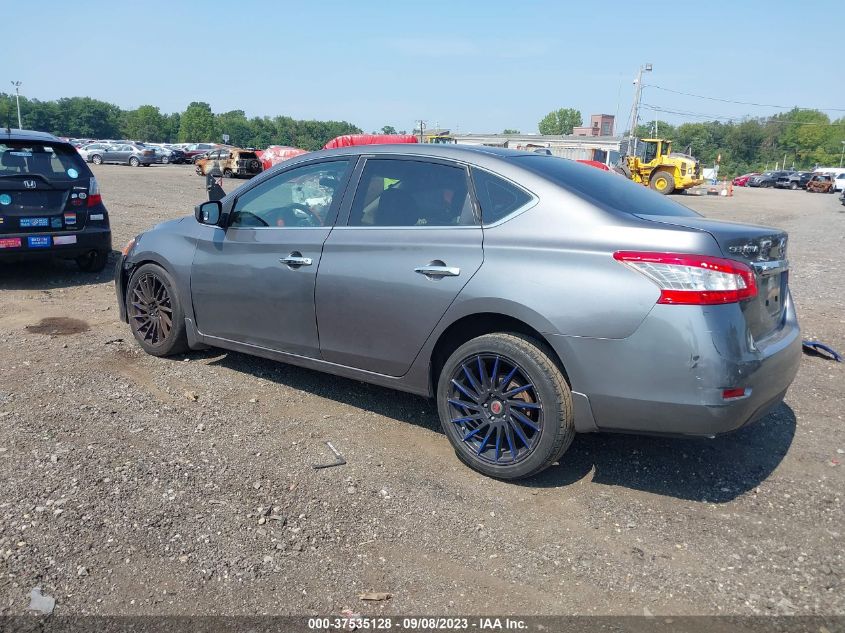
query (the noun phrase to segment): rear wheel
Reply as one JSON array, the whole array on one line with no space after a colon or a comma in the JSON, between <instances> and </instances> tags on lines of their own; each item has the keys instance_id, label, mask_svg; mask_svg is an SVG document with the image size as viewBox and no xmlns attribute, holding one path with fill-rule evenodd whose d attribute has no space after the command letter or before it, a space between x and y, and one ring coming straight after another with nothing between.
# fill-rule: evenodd
<instances>
[{"instance_id":1,"label":"rear wheel","mask_svg":"<svg viewBox=\"0 0 845 633\"><path fill-rule=\"evenodd\" d=\"M155 356L164 356L182 353L188 349L183 310L177 296L173 279L163 268L154 264L146 264L139 267L132 275L127 286L126 304L130 327L137 341L146 352Z\"/></svg>"},{"instance_id":2,"label":"rear wheel","mask_svg":"<svg viewBox=\"0 0 845 633\"><path fill-rule=\"evenodd\" d=\"M574 420L570 390L561 371L552 359L551 351L536 341L516 334L494 333L473 339L458 348L444 364L437 384L437 403L441 423L460 460L470 467L486 475L502 479L517 479L538 473L557 461L574 439Z\"/></svg>"},{"instance_id":3,"label":"rear wheel","mask_svg":"<svg viewBox=\"0 0 845 633\"><path fill-rule=\"evenodd\" d=\"M233 176L233 171L229 168L227 168L223 170L223 176L227 178L232 178Z\"/></svg>"},{"instance_id":4,"label":"rear wheel","mask_svg":"<svg viewBox=\"0 0 845 633\"><path fill-rule=\"evenodd\" d=\"M108 259L109 251L90 251L90 252L76 258L77 265L82 272L96 273L101 272L105 267Z\"/></svg>"},{"instance_id":5,"label":"rear wheel","mask_svg":"<svg viewBox=\"0 0 845 633\"><path fill-rule=\"evenodd\" d=\"M102 164L103 160L101 156L97 154L95 154L91 156L91 162L97 165L98 165Z\"/></svg>"},{"instance_id":6,"label":"rear wheel","mask_svg":"<svg viewBox=\"0 0 845 633\"><path fill-rule=\"evenodd\" d=\"M658 171L651 175L649 182L649 186L654 190L665 195L672 193L675 187L674 184L674 179L672 175L665 171Z\"/></svg>"},{"instance_id":7,"label":"rear wheel","mask_svg":"<svg viewBox=\"0 0 845 633\"><path fill-rule=\"evenodd\" d=\"M133 156L134 157L130 157L129 161L129 165L133 167L137 167L141 164L138 158Z\"/></svg>"}]
</instances>

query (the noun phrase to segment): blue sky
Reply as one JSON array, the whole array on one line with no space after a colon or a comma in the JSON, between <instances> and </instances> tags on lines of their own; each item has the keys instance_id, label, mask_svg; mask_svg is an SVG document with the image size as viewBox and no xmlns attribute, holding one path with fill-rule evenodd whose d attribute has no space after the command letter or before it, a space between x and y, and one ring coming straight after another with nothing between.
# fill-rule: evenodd
<instances>
[{"instance_id":1,"label":"blue sky","mask_svg":"<svg viewBox=\"0 0 845 633\"><path fill-rule=\"evenodd\" d=\"M184 110L190 101L208 101L215 112L243 108L249 116L286 114L298 118L349 120L369 132L387 124L410 131L416 118L463 132L498 132L507 127L530 133L544 114L559 107L577 107L587 120L591 113L617 114L624 128L633 95L632 81L641 62L652 62L655 68L645 82L673 90L747 102L844 110L827 112L834 118L845 116L845 84L841 70L844 15L840 1L818 0L806 11L795 1L683 3L647 5L618 2L595 3L535 0L434 1L414 2L376 0L292 2L147 0L143 2L34 0L10 3L3 11L4 29L0 79L8 92L10 80L22 80L22 94L39 99L89 95L129 108L152 103L167 112ZM725 117L772 115L779 109L708 101L646 87L642 102L667 110ZM699 117L645 111L640 120L659 118L675 123ZM812 29L802 18L812 14Z\"/></svg>"}]
</instances>

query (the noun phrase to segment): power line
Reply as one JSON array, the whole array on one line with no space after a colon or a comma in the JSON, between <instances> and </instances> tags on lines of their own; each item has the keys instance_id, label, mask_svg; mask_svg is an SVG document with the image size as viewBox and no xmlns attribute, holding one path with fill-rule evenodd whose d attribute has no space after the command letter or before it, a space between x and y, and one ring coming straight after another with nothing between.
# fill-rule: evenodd
<instances>
[{"instance_id":1,"label":"power line","mask_svg":"<svg viewBox=\"0 0 845 633\"><path fill-rule=\"evenodd\" d=\"M702 99L726 103L744 105L749 105L759 107L768 107L787 110L790 110L798 106L788 106L750 102L712 97L684 92L666 88L661 86L650 84L643 86L677 94ZM845 108L813 108L824 111L845 112ZM812 108L797 108L807 110Z\"/></svg>"},{"instance_id":2,"label":"power line","mask_svg":"<svg viewBox=\"0 0 845 633\"><path fill-rule=\"evenodd\" d=\"M651 111L703 119L710 121L715 120L732 122L744 120L761 120L762 125L773 124L810 125L821 126L840 126L840 123L830 122L826 123L820 122L807 122L795 121L784 119L777 119L770 117L764 117L750 118L746 116L740 117L709 114L663 108L649 104L642 104L642 107Z\"/></svg>"}]
</instances>

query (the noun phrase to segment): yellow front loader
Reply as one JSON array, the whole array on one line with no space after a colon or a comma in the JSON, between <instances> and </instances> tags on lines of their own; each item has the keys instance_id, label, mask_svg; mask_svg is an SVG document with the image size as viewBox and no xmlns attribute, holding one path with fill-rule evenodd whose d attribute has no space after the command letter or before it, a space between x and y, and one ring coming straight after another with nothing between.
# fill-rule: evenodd
<instances>
[{"instance_id":1,"label":"yellow front loader","mask_svg":"<svg viewBox=\"0 0 845 633\"><path fill-rule=\"evenodd\" d=\"M675 191L681 191L702 184L701 168L699 162L691 156L671 152L671 141L663 139L642 139L637 142L636 153L625 157L623 163L617 170L632 180L647 186L663 194L669 194Z\"/></svg>"}]
</instances>

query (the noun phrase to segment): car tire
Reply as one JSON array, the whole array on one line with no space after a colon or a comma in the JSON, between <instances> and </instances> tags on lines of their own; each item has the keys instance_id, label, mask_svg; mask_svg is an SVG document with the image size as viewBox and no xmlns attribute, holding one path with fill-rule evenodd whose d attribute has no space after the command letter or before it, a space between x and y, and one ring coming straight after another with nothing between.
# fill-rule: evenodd
<instances>
[{"instance_id":1,"label":"car tire","mask_svg":"<svg viewBox=\"0 0 845 633\"><path fill-rule=\"evenodd\" d=\"M141 164L138 158L133 156L129 158L128 164L132 167L137 167Z\"/></svg>"},{"instance_id":2,"label":"car tire","mask_svg":"<svg viewBox=\"0 0 845 633\"><path fill-rule=\"evenodd\" d=\"M223 176L227 178L231 178L234 176L233 171L229 168L227 168L223 170Z\"/></svg>"},{"instance_id":3,"label":"car tire","mask_svg":"<svg viewBox=\"0 0 845 633\"><path fill-rule=\"evenodd\" d=\"M156 356L167 356L182 353L188 350L188 344L183 310L176 291L176 285L169 273L159 265L149 263L138 267L132 274L128 283L125 297L127 314L131 330L137 342L148 354Z\"/></svg>"},{"instance_id":4,"label":"car tire","mask_svg":"<svg viewBox=\"0 0 845 633\"><path fill-rule=\"evenodd\" d=\"M570 445L575 435L573 408L570 389L561 370L553 359L553 353L542 343L519 334L493 333L475 338L462 345L449 356L439 374L436 397L441 424L459 459L472 469L491 477L508 480L528 477L545 469L558 460Z\"/></svg>"},{"instance_id":5,"label":"car tire","mask_svg":"<svg viewBox=\"0 0 845 633\"><path fill-rule=\"evenodd\" d=\"M790 185L790 189L792 190L796 190L798 189L798 185L796 182L792 182Z\"/></svg>"},{"instance_id":6,"label":"car tire","mask_svg":"<svg viewBox=\"0 0 845 633\"><path fill-rule=\"evenodd\" d=\"M92 273L99 273L104 269L107 263L109 252L107 251L97 251L95 250L78 257L75 260L79 269L83 272Z\"/></svg>"},{"instance_id":7,"label":"car tire","mask_svg":"<svg viewBox=\"0 0 845 633\"><path fill-rule=\"evenodd\" d=\"M161 163L162 164L168 164L170 161L168 157L166 156L162 156Z\"/></svg>"},{"instance_id":8,"label":"car tire","mask_svg":"<svg viewBox=\"0 0 845 633\"><path fill-rule=\"evenodd\" d=\"M195 171L198 176L204 176L203 170L202 166L197 164L196 166L195 164Z\"/></svg>"},{"instance_id":9,"label":"car tire","mask_svg":"<svg viewBox=\"0 0 845 633\"><path fill-rule=\"evenodd\" d=\"M97 154L95 154L91 156L91 162L94 164L98 165L102 164L103 160L101 156Z\"/></svg>"},{"instance_id":10,"label":"car tire","mask_svg":"<svg viewBox=\"0 0 845 633\"><path fill-rule=\"evenodd\" d=\"M670 173L664 170L658 170L649 177L649 187L655 191L664 195L670 194L675 190L674 178Z\"/></svg>"}]
</instances>

